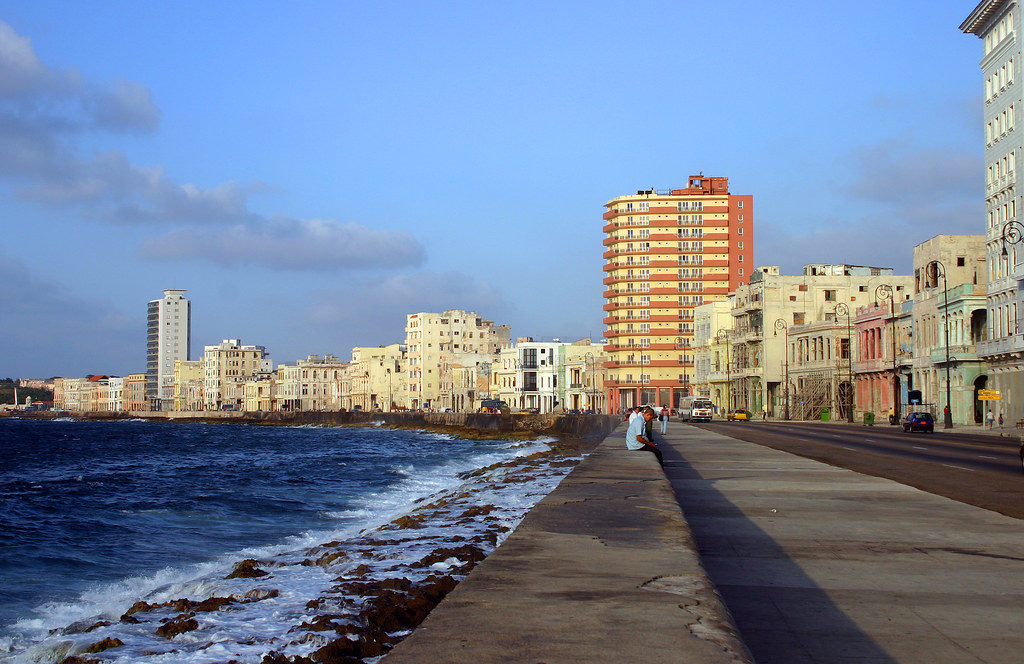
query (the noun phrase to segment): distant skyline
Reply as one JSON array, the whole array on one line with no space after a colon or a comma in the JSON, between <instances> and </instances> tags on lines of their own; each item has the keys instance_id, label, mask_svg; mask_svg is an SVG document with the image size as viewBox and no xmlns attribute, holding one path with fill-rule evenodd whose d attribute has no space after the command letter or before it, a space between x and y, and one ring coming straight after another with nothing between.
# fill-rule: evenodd
<instances>
[{"instance_id":1,"label":"distant skyline","mask_svg":"<svg viewBox=\"0 0 1024 664\"><path fill-rule=\"evenodd\" d=\"M72 3L40 1L0 9L0 375L19 377L145 371L146 304L167 289L185 289L193 305L193 357L226 337L266 346L276 364L327 352L348 359L352 346L402 342L406 313L462 308L511 326L513 336L571 339L602 336L602 206L608 199L644 188L678 188L694 173L730 177L730 191L754 196L755 261L794 273L805 263L840 262L886 266L910 273L913 246L939 233L984 233L981 43L957 30L974 2L737 3L703 12L706 5L674 2L628 3L309 2L283 9L278 3Z\"/></svg>"}]
</instances>

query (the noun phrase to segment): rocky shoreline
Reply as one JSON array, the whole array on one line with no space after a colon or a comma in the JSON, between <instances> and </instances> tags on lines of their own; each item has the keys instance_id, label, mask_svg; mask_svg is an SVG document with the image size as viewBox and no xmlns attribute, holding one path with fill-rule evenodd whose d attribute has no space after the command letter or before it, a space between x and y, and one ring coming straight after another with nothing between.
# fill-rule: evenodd
<instances>
[{"instance_id":1,"label":"rocky shoreline","mask_svg":"<svg viewBox=\"0 0 1024 664\"><path fill-rule=\"evenodd\" d=\"M434 495L403 516L344 541L326 542L293 555L238 561L226 578L235 592L227 594L195 595L159 601L138 601L117 619L104 618L73 624L53 636L62 642L51 660L67 664L97 664L121 659L130 650L130 660L179 653L181 661L191 661L195 653L210 655L202 660L235 663L259 661L265 664L351 664L377 660L416 628L433 608L482 560L502 542L534 503L549 492L601 438L570 438L546 441L549 449L520 456L460 475L464 482L456 489ZM231 643L224 640L221 622L245 623L257 605L272 611L287 591L274 585L279 578L319 572L330 582L302 605L286 634L254 635Z\"/></svg>"}]
</instances>

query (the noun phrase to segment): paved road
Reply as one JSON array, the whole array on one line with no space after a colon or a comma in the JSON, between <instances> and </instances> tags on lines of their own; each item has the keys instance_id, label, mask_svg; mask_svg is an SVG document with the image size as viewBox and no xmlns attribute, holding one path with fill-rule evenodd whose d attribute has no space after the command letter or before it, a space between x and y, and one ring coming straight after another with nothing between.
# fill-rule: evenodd
<instances>
[{"instance_id":1,"label":"paved road","mask_svg":"<svg viewBox=\"0 0 1024 664\"><path fill-rule=\"evenodd\" d=\"M1008 445L992 440L969 446L940 435L911 437L902 442L892 432L856 427L723 423L700 428L673 423L664 442L666 471L696 539L704 564L758 664L962 663L1021 664L1024 660L1024 522L883 478L841 468L719 434L767 437L781 447L788 436L809 454L852 461L871 458L873 468L890 465L902 474L927 465L922 477L944 476L977 485L1024 480L1001 465Z\"/></svg>"},{"instance_id":2,"label":"paved road","mask_svg":"<svg viewBox=\"0 0 1024 664\"><path fill-rule=\"evenodd\" d=\"M1003 437L986 434L957 433L907 434L897 427L837 424L778 422L715 422L697 425L708 430L874 476L888 478L935 494L1018 518L1024 518L1024 480L1019 453L1019 439L1016 433Z\"/></svg>"}]
</instances>

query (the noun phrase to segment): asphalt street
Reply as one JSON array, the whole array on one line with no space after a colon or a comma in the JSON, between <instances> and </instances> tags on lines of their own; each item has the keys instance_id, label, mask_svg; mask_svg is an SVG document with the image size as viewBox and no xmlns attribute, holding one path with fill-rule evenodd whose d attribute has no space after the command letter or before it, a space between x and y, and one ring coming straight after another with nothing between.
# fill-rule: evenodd
<instances>
[{"instance_id":1,"label":"asphalt street","mask_svg":"<svg viewBox=\"0 0 1024 664\"><path fill-rule=\"evenodd\" d=\"M805 422L719 422L695 425L707 430L873 476L890 479L941 496L1017 518L1024 518L1024 475L1019 454L1020 434L1015 430L1007 430L1005 436L969 432L904 433L901 428L884 424L872 426Z\"/></svg>"}]
</instances>

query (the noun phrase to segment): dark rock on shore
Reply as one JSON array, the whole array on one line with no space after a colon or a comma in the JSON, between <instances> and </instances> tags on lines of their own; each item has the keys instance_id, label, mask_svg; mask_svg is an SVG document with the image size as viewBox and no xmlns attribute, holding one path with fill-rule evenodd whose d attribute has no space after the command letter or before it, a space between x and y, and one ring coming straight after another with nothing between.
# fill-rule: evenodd
<instances>
[{"instance_id":1,"label":"dark rock on shore","mask_svg":"<svg viewBox=\"0 0 1024 664\"><path fill-rule=\"evenodd\" d=\"M149 611L157 607L159 605L151 605L144 601L137 601L119 618L123 622L138 622L138 619L132 618L133 614L141 612Z\"/></svg>"},{"instance_id":2,"label":"dark rock on shore","mask_svg":"<svg viewBox=\"0 0 1024 664\"><path fill-rule=\"evenodd\" d=\"M470 544L466 544L461 546L453 548L444 547L436 549L419 561L411 564L410 567L415 568L420 568L427 567L436 563L443 562L450 558L455 558L464 562L475 563L484 559L486 555L481 549Z\"/></svg>"},{"instance_id":3,"label":"dark rock on shore","mask_svg":"<svg viewBox=\"0 0 1024 664\"><path fill-rule=\"evenodd\" d=\"M234 564L234 570L224 579L243 578L256 578L269 575L269 573L258 567L259 562L254 559L247 559Z\"/></svg>"},{"instance_id":4,"label":"dark rock on shore","mask_svg":"<svg viewBox=\"0 0 1024 664\"><path fill-rule=\"evenodd\" d=\"M84 652L89 653L98 653L110 649L123 646L124 642L117 638L109 638L109 637L88 646Z\"/></svg>"},{"instance_id":5,"label":"dark rock on shore","mask_svg":"<svg viewBox=\"0 0 1024 664\"><path fill-rule=\"evenodd\" d=\"M170 620L159 627L156 631L157 635L170 639L179 634L198 629L199 625L197 621L189 614L184 614L175 619Z\"/></svg>"}]
</instances>

